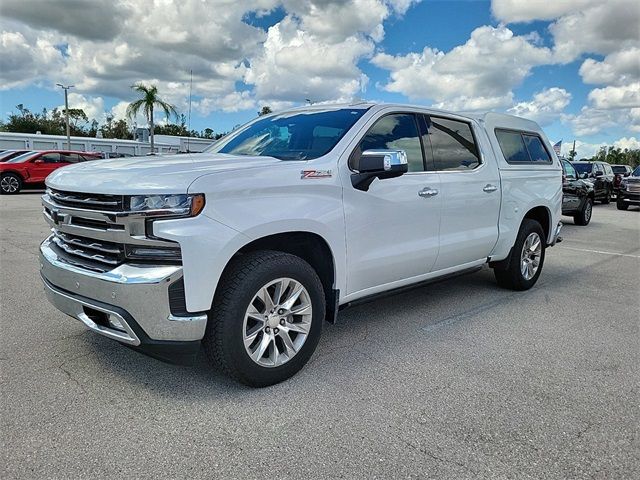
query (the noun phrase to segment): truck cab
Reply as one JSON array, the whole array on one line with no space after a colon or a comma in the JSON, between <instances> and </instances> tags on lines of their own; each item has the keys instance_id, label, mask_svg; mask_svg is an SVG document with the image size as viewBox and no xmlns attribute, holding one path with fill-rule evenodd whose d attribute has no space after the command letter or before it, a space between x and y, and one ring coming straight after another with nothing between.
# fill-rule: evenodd
<instances>
[{"instance_id":1,"label":"truck cab","mask_svg":"<svg viewBox=\"0 0 640 480\"><path fill-rule=\"evenodd\" d=\"M360 301L490 265L500 286L517 290L531 289L542 272L546 248L558 242L562 199L562 169L544 133L535 122L503 114L464 115L412 106L362 104L310 106L260 117L212 145L203 154L109 160L66 167L49 176L43 201L45 217L53 232L41 245L41 269L47 295L55 306L93 330L168 361L189 361L203 344L213 362L239 381L254 386L270 385L288 378L304 366L318 344L324 319L335 323L340 310Z\"/></svg>"}]
</instances>

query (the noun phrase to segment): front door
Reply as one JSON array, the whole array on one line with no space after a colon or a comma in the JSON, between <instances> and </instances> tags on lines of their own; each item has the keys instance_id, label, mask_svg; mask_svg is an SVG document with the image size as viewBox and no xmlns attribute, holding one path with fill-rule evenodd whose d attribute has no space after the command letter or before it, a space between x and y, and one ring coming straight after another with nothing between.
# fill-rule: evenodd
<instances>
[{"instance_id":1,"label":"front door","mask_svg":"<svg viewBox=\"0 0 640 480\"><path fill-rule=\"evenodd\" d=\"M563 160L562 163L564 173L563 184L563 203L562 208L563 214L566 213L572 214L580 208L580 198L578 195L578 188L579 182L577 173L573 166L567 161Z\"/></svg>"},{"instance_id":2,"label":"front door","mask_svg":"<svg viewBox=\"0 0 640 480\"><path fill-rule=\"evenodd\" d=\"M344 203L346 224L348 273L347 284L348 294L359 294L375 293L394 283L415 278L430 272L438 256L441 200L438 174L426 170L417 114L407 112L386 114L376 120L360 141L354 154L371 149L402 149L408 154L409 172L400 177L373 181L368 191L360 191L348 184L344 185Z\"/></svg>"},{"instance_id":3,"label":"front door","mask_svg":"<svg viewBox=\"0 0 640 480\"><path fill-rule=\"evenodd\" d=\"M46 153L35 159L31 160L29 171L30 176L29 181L33 183L40 183L44 182L46 178L52 171L61 166L60 154L51 152L52 153Z\"/></svg>"}]
</instances>

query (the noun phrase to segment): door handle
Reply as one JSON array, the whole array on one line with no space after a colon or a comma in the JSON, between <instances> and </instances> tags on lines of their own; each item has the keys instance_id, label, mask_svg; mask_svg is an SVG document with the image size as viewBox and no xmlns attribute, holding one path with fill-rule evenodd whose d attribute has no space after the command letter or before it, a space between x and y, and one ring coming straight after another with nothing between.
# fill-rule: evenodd
<instances>
[{"instance_id":1,"label":"door handle","mask_svg":"<svg viewBox=\"0 0 640 480\"><path fill-rule=\"evenodd\" d=\"M488 184L487 184L483 189L484 192L489 193L496 191L498 187L494 185Z\"/></svg>"},{"instance_id":2,"label":"door handle","mask_svg":"<svg viewBox=\"0 0 640 480\"><path fill-rule=\"evenodd\" d=\"M432 197L438 194L440 192L436 189L434 189L427 187L426 187L420 191L419 190L418 195L423 198L427 198Z\"/></svg>"}]
</instances>

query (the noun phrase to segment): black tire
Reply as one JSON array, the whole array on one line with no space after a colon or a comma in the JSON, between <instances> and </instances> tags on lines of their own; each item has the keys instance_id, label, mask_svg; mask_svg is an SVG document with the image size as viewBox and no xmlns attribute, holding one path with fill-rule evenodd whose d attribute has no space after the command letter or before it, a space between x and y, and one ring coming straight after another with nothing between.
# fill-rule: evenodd
<instances>
[{"instance_id":1,"label":"black tire","mask_svg":"<svg viewBox=\"0 0 640 480\"><path fill-rule=\"evenodd\" d=\"M529 290L537 281L542 271L545 257L546 239L543 229L539 222L531 219L524 219L520 228L509 258L508 266L502 268L498 267L494 267L494 275L499 286L509 289L519 291ZM537 233L541 240L541 251L539 259L538 269L531 279L527 280L521 271L521 257L525 241L531 233Z\"/></svg>"},{"instance_id":2,"label":"black tire","mask_svg":"<svg viewBox=\"0 0 640 480\"><path fill-rule=\"evenodd\" d=\"M264 387L281 382L295 375L307 362L312 355L319 341L326 308L323 286L315 271L307 262L296 256L281 252L263 250L240 255L232 260L224 272L215 295L203 343L209 358L227 374L241 383L254 387ZM285 277L290 278L302 284L308 292L312 308L311 324L307 338L296 354L285 363L276 367L265 367L253 361L245 348L243 340L243 324L246 311L254 296L263 286L271 281Z\"/></svg>"},{"instance_id":3,"label":"black tire","mask_svg":"<svg viewBox=\"0 0 640 480\"><path fill-rule=\"evenodd\" d=\"M592 216L593 208L593 202L591 198L587 198L582 208L574 217L574 224L581 226L585 226L589 224Z\"/></svg>"},{"instance_id":4,"label":"black tire","mask_svg":"<svg viewBox=\"0 0 640 480\"><path fill-rule=\"evenodd\" d=\"M0 178L0 194L4 194L6 195L13 194L17 194L22 188L22 179L18 174L10 173L4 173Z\"/></svg>"},{"instance_id":5,"label":"black tire","mask_svg":"<svg viewBox=\"0 0 640 480\"><path fill-rule=\"evenodd\" d=\"M605 196L602 200L602 204L609 204L611 200L611 193L608 189Z\"/></svg>"},{"instance_id":6,"label":"black tire","mask_svg":"<svg viewBox=\"0 0 640 480\"><path fill-rule=\"evenodd\" d=\"M629 204L625 203L621 198L618 198L616 202L616 206L618 210L622 210L624 211L628 210Z\"/></svg>"}]
</instances>

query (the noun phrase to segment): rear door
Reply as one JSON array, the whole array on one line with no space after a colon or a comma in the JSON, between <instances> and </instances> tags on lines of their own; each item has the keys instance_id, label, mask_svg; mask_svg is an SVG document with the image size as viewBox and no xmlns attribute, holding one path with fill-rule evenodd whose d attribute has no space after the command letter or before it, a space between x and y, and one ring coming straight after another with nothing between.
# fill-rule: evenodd
<instances>
[{"instance_id":1,"label":"rear door","mask_svg":"<svg viewBox=\"0 0 640 480\"><path fill-rule=\"evenodd\" d=\"M429 159L439 177L442 200L442 215L440 225L440 250L434 271L458 266L481 259L487 258L496 244L498 237L498 224L501 200L500 179L497 164L493 158L483 158L480 152L477 137L479 132L474 131L475 126L470 122L457 118L445 116L425 115L428 131Z\"/></svg>"},{"instance_id":2,"label":"rear door","mask_svg":"<svg viewBox=\"0 0 640 480\"><path fill-rule=\"evenodd\" d=\"M30 161L29 172L30 177L29 181L32 183L42 183L52 171L59 167L61 162L59 153L55 152L48 152L50 153L45 153L35 159Z\"/></svg>"}]
</instances>

